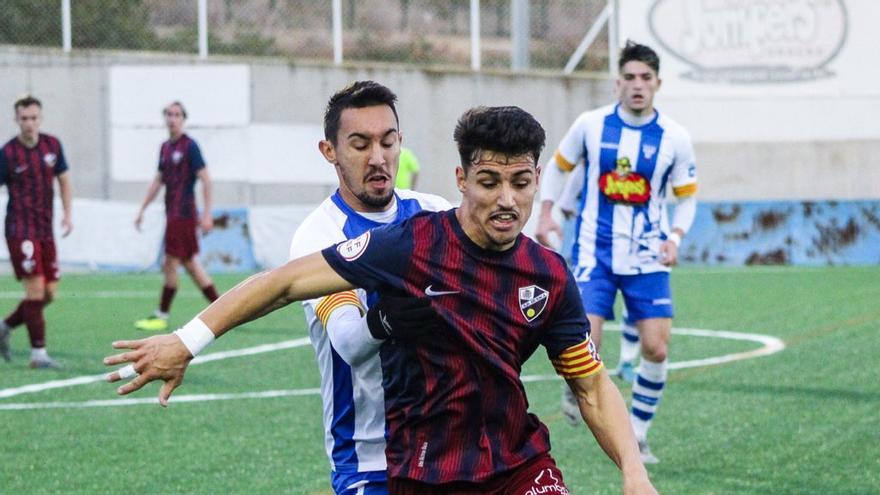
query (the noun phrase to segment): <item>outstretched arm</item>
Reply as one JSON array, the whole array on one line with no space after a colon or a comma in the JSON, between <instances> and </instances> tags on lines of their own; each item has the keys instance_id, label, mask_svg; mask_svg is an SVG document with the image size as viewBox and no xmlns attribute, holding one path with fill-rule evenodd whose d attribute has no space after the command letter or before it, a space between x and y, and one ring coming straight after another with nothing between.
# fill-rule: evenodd
<instances>
[{"instance_id":1,"label":"outstretched arm","mask_svg":"<svg viewBox=\"0 0 880 495\"><path fill-rule=\"evenodd\" d=\"M197 316L187 327L202 328L211 333L210 338L218 337L235 327L295 301L312 298L354 288L351 284L336 273L325 260L321 253L316 253L291 261L275 269L250 277L223 295ZM117 393L124 395L138 390L151 381L161 380L165 382L159 393L159 403L165 407L172 392L182 381L187 366L194 356L177 334L166 334L135 341L120 341L112 343L114 348L131 350L104 358L105 365L132 363L134 372L138 374L133 380L119 388ZM120 371L115 371L108 376L108 381L115 382L128 376L120 376Z\"/></svg>"},{"instance_id":2,"label":"outstretched arm","mask_svg":"<svg viewBox=\"0 0 880 495\"><path fill-rule=\"evenodd\" d=\"M626 406L620 393L603 368L600 372L581 378L568 379L567 383L577 399L581 414L599 444L609 457L621 470L623 478L623 494L656 494L641 460L636 439L629 421Z\"/></svg>"}]
</instances>

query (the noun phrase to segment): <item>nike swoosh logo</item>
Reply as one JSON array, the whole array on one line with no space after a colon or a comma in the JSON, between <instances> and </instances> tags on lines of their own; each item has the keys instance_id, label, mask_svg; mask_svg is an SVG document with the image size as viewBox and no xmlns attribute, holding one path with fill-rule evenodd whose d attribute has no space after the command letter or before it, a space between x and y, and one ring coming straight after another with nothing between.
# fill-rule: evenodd
<instances>
[{"instance_id":1,"label":"nike swoosh logo","mask_svg":"<svg viewBox=\"0 0 880 495\"><path fill-rule=\"evenodd\" d=\"M429 285L429 286L425 288L425 294L430 297L438 296L443 295L456 294L461 292L459 291L436 291L432 289L432 285Z\"/></svg>"},{"instance_id":2,"label":"nike swoosh logo","mask_svg":"<svg viewBox=\"0 0 880 495\"><path fill-rule=\"evenodd\" d=\"M14 172L17 173L23 173L26 169L27 171L27 167L26 165L22 165L15 168Z\"/></svg>"}]
</instances>

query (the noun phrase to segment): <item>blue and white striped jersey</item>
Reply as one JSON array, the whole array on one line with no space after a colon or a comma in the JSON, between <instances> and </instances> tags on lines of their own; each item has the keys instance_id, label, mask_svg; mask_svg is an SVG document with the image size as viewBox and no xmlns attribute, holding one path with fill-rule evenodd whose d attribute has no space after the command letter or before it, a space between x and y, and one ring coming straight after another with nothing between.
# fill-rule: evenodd
<instances>
[{"instance_id":1,"label":"blue and white striped jersey","mask_svg":"<svg viewBox=\"0 0 880 495\"><path fill-rule=\"evenodd\" d=\"M320 372L326 450L333 471L339 473L385 471L385 419L382 371L378 348L381 342L372 339L363 328L361 317L370 299L362 288L302 302ZM361 214L350 208L343 200L338 191L326 200L304 220L293 236L290 252L291 260L307 255L348 239L354 238L371 229L387 223L399 223L423 210L440 211L452 208L448 201L438 196L399 189L395 191L396 205L385 214ZM337 318L346 312L354 313L355 318Z\"/></svg>"},{"instance_id":2,"label":"blue and white striped jersey","mask_svg":"<svg viewBox=\"0 0 880 495\"><path fill-rule=\"evenodd\" d=\"M571 257L578 280L586 279L597 265L610 269L614 274L623 275L669 271L669 267L661 265L660 246L670 232L666 202L669 186L676 197L686 197L696 194L697 184L695 158L690 137L685 128L657 111L653 119L641 125L630 125L621 116L618 103L581 114L564 136L549 166L556 165L562 171L569 172L580 166L585 167L579 192L575 236Z\"/></svg>"}]
</instances>

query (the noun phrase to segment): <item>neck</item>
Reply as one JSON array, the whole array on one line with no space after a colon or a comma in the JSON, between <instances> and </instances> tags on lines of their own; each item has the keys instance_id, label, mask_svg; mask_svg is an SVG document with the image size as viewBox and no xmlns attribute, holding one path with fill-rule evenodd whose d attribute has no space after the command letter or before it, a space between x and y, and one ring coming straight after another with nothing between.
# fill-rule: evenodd
<instances>
[{"instance_id":1,"label":"neck","mask_svg":"<svg viewBox=\"0 0 880 495\"><path fill-rule=\"evenodd\" d=\"M465 207L460 207L454 210L456 218L463 231L470 241L479 247L488 251L493 251L500 252L508 250L514 245L515 241L505 245L500 245L494 244L481 236L479 231L474 223L469 220L469 214Z\"/></svg>"},{"instance_id":2,"label":"neck","mask_svg":"<svg viewBox=\"0 0 880 495\"><path fill-rule=\"evenodd\" d=\"M171 142L172 141L176 141L184 134L182 130L180 131L175 132L171 130L169 134Z\"/></svg>"},{"instance_id":3,"label":"neck","mask_svg":"<svg viewBox=\"0 0 880 495\"><path fill-rule=\"evenodd\" d=\"M39 134L36 134L32 137L28 135L24 134L20 134L18 137L19 141L27 147L32 147L37 144Z\"/></svg>"},{"instance_id":4,"label":"neck","mask_svg":"<svg viewBox=\"0 0 880 495\"><path fill-rule=\"evenodd\" d=\"M626 124L637 127L648 123L654 118L655 112L652 106L637 112L627 108L622 103L619 107L619 116Z\"/></svg>"}]
</instances>

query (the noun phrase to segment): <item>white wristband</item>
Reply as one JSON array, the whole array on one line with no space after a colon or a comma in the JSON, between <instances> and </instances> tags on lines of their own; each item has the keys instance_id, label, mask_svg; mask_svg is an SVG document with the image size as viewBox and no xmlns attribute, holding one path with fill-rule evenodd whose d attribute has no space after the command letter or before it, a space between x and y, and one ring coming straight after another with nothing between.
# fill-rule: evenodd
<instances>
[{"instance_id":1,"label":"white wristband","mask_svg":"<svg viewBox=\"0 0 880 495\"><path fill-rule=\"evenodd\" d=\"M672 242L677 246L675 247L679 247L682 239L681 235L674 231L667 236L667 240L671 241Z\"/></svg>"},{"instance_id":2,"label":"white wristband","mask_svg":"<svg viewBox=\"0 0 880 495\"><path fill-rule=\"evenodd\" d=\"M177 330L173 333L178 336L193 356L196 356L215 340L215 335L205 323L196 317L180 329Z\"/></svg>"}]
</instances>

